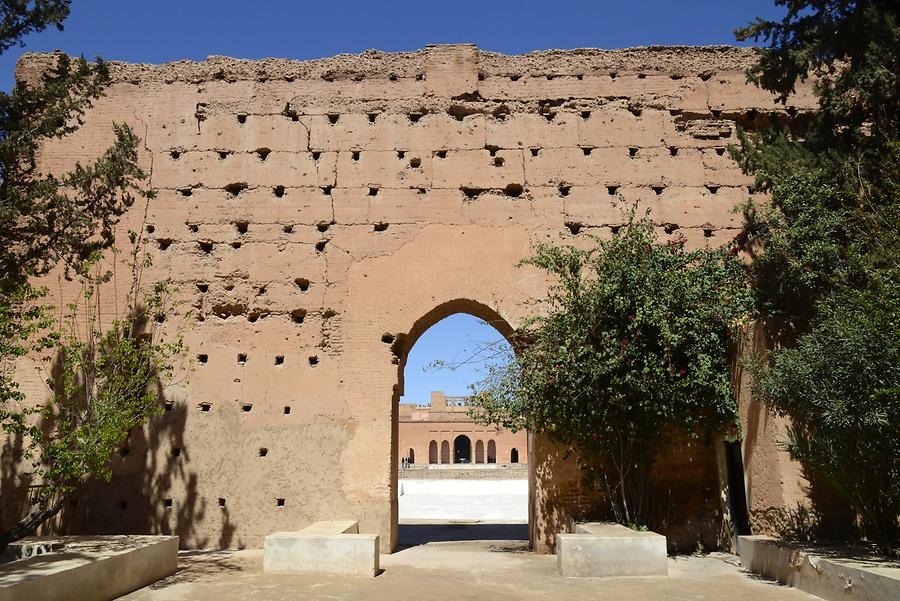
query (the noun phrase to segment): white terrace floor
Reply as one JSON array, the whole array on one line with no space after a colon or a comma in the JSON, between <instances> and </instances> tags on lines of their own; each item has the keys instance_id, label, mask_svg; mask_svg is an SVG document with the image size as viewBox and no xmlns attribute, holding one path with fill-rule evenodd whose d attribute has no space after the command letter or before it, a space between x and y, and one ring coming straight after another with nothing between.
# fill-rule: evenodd
<instances>
[{"instance_id":1,"label":"white terrace floor","mask_svg":"<svg viewBox=\"0 0 900 601\"><path fill-rule=\"evenodd\" d=\"M266 600L401 601L443 600L464 601L505 600L575 601L584 600L647 601L666 600L741 601L776 600L816 600L813 596L748 575L731 563L712 557L681 557L669 560L669 577L602 580L559 578L556 569L556 556L528 553L525 541L509 540L522 534L524 525L498 526L461 526L457 525L401 526L401 544L413 544L393 554L381 556L382 573L374 579L304 575L262 574L262 550L199 552L183 552L179 558L179 571L170 577L124 597L128 601L185 600L210 601ZM440 541L467 537L501 538L497 540L416 543L422 540Z\"/></svg>"},{"instance_id":2,"label":"white terrace floor","mask_svg":"<svg viewBox=\"0 0 900 601\"><path fill-rule=\"evenodd\" d=\"M440 480L400 479L399 511L399 520L455 520L476 521L488 523L528 522L528 480Z\"/></svg>"}]
</instances>

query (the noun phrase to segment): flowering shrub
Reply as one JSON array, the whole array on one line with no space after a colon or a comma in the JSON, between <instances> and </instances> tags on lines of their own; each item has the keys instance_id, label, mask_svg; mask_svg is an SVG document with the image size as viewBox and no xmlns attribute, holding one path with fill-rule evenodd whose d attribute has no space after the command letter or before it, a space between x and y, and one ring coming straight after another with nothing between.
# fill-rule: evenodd
<instances>
[{"instance_id":1,"label":"flowering shrub","mask_svg":"<svg viewBox=\"0 0 900 601\"><path fill-rule=\"evenodd\" d=\"M748 316L752 302L743 265L728 248L685 251L683 239L665 243L657 242L649 218L635 219L633 215L617 235L587 251L566 247L540 246L526 263L543 269L558 280L536 313L514 337L520 352L506 364L492 369L474 391L475 414L485 421L540 432L574 451L588 480L604 490L617 522L657 527L657 504L650 486L650 471L659 451L672 435L695 437L711 432L736 432L739 427L737 406L732 392L729 363L731 342Z\"/></svg>"}]
</instances>

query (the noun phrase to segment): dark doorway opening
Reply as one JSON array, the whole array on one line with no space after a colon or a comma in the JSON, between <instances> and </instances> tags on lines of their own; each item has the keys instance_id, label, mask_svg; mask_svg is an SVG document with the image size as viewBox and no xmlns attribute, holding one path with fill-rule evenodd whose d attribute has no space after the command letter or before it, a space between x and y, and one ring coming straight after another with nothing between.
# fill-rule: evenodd
<instances>
[{"instance_id":1,"label":"dark doorway opening","mask_svg":"<svg viewBox=\"0 0 900 601\"><path fill-rule=\"evenodd\" d=\"M455 438L454 443L454 463L471 463L472 456L471 449L471 441L468 436L460 435Z\"/></svg>"},{"instance_id":2,"label":"dark doorway opening","mask_svg":"<svg viewBox=\"0 0 900 601\"><path fill-rule=\"evenodd\" d=\"M742 457L741 441L727 442L726 440L725 445L726 467L728 479L730 508L735 532L735 542L738 536L751 534L744 481L744 469Z\"/></svg>"}]
</instances>

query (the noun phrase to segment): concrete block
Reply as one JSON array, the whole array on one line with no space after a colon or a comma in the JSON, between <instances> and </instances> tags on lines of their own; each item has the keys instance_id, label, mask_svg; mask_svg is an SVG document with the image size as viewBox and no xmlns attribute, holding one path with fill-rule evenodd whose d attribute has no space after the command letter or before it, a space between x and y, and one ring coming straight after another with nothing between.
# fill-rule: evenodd
<instances>
[{"instance_id":1,"label":"concrete block","mask_svg":"<svg viewBox=\"0 0 900 601\"><path fill-rule=\"evenodd\" d=\"M81 537L57 537L53 541L61 540L65 546L60 552L36 555L0 566L0 601L54 601L64 599L68 601L106 601L129 593L173 574L177 568L178 536L85 536Z\"/></svg>"},{"instance_id":2,"label":"concrete block","mask_svg":"<svg viewBox=\"0 0 900 601\"><path fill-rule=\"evenodd\" d=\"M379 539L378 535L358 534L358 522L352 520L320 521L298 532L277 532L265 537L263 571L271 573L324 573L357 576L375 576L379 570Z\"/></svg>"},{"instance_id":3,"label":"concrete block","mask_svg":"<svg viewBox=\"0 0 900 601\"><path fill-rule=\"evenodd\" d=\"M739 536L739 551L742 567L748 570L829 601L842 601L849 598L859 601L892 601L900 598L900 569L895 562L881 562L871 559L853 559L840 557L840 550L807 548L764 536Z\"/></svg>"},{"instance_id":4,"label":"concrete block","mask_svg":"<svg viewBox=\"0 0 900 601\"><path fill-rule=\"evenodd\" d=\"M557 558L560 574L565 577L665 576L667 572L666 540L664 536L651 532L638 532L617 524L603 523L586 523L576 525L576 533L562 533L557 536Z\"/></svg>"}]
</instances>

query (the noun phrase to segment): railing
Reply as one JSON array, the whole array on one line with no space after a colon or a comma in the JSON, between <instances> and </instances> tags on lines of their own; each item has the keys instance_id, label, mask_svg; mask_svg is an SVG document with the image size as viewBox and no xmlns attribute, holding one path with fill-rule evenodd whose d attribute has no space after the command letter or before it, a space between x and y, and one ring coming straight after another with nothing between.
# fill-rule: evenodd
<instances>
[{"instance_id":1,"label":"railing","mask_svg":"<svg viewBox=\"0 0 900 601\"><path fill-rule=\"evenodd\" d=\"M30 484L17 487L8 492L4 491L0 496L0 528L7 529L25 517L35 503L37 503L43 491L47 485L41 484ZM44 501L49 506L54 504L62 497L62 493L58 490Z\"/></svg>"}]
</instances>

